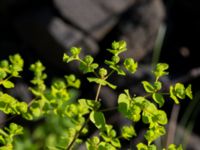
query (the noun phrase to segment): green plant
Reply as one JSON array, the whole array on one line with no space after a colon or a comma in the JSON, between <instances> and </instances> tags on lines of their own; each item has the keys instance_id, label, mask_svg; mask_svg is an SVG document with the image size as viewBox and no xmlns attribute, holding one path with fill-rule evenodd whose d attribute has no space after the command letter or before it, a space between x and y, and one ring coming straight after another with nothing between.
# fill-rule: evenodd
<instances>
[{"instance_id":1,"label":"green plant","mask_svg":"<svg viewBox=\"0 0 200 150\"><path fill-rule=\"evenodd\" d=\"M130 73L134 74L137 70L139 64L132 58L120 59L120 54L127 50L125 41L117 42L113 41L111 49L107 49L112 55L111 59L103 61L107 66L107 68L101 68L99 64L94 62L94 58L92 56L88 55L83 58L80 57L81 48L73 47L69 50L71 54L64 54L63 58L64 62L68 63L72 61L78 61L80 70L85 74L88 74L87 80L98 85L96 95L94 99L81 98L76 101L71 101L72 96L70 90L72 88L79 88L81 82L73 75L65 76L64 80L56 80L49 88L45 84L45 80L47 76L44 72L45 68L39 60L34 64L31 65L30 69L34 74L34 78L30 81L34 86L29 88L34 97L32 101L28 104L24 102L19 101L7 93L1 92L0 95L0 109L4 114L20 115L27 120L37 120L43 118L47 120L48 132L45 132L47 127L42 127L38 129L39 137L43 134L48 133L46 148L54 150L57 149L76 149L79 144L83 143L88 150L102 150L109 149L113 150L121 148L121 139L129 140L137 136L137 132L134 127L135 123L140 121L149 126L144 136L147 142L147 144L141 142L136 145L138 150L157 150L156 145L153 144L154 141L166 133L165 126L168 122L166 112L161 109L165 102L167 96L171 98L176 104L187 96L192 99L191 85L186 87L181 83L177 83L169 87L169 92L163 92L162 87L161 77L169 74L167 73L168 65L164 63L158 63L153 72L156 80L152 83L145 81L141 82L147 95L141 96L131 96L128 89L125 89L124 92L119 95L117 110L126 118L134 123L134 124L123 125L119 134L112 125L106 123L106 119L104 115L104 110L102 110L99 95L103 86L107 86L114 90L118 87L108 81L115 73L119 76L126 76L126 74ZM10 77L20 77L18 72L22 71L23 61L19 54L9 57L10 61L4 60L0 62L0 84L5 88L14 88L14 83L10 81ZM10 150L14 148L13 144L20 140L13 138L13 137L19 134L23 134L23 127L17 124L11 123L8 128L0 129L0 141L1 145L0 150ZM88 131L88 122L92 122L98 130L98 134L84 141L80 139L80 135L86 135ZM169 145L168 150L182 150L181 145L177 147L173 144ZM58 121L60 130L56 128L52 132L50 127L55 128L51 124L58 123ZM49 134L54 132L58 134ZM52 138L55 142L52 142Z\"/></svg>"}]
</instances>

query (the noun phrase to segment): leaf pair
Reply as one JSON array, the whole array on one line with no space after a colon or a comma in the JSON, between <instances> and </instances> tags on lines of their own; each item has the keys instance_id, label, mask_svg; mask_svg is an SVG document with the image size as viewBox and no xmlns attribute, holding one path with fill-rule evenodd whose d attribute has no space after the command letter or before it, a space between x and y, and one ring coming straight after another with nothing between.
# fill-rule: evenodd
<instances>
[{"instance_id":1,"label":"leaf pair","mask_svg":"<svg viewBox=\"0 0 200 150\"><path fill-rule=\"evenodd\" d=\"M179 83L177 83L173 86L170 86L170 96L174 101L176 104L179 104L179 99L185 99L186 96L191 99L193 99L192 91L191 89L191 85L188 85L188 86L186 89L183 84Z\"/></svg>"}]
</instances>

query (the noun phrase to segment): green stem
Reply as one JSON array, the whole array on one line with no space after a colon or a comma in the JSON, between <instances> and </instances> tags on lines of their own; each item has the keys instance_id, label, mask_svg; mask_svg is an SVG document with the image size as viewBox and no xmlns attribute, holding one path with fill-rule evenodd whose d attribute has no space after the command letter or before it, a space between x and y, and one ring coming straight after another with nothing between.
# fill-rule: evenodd
<instances>
[{"instance_id":1,"label":"green stem","mask_svg":"<svg viewBox=\"0 0 200 150\"><path fill-rule=\"evenodd\" d=\"M108 108L100 110L98 111L102 112L105 112L115 110L119 107L111 107L113 108Z\"/></svg>"},{"instance_id":2,"label":"green stem","mask_svg":"<svg viewBox=\"0 0 200 150\"><path fill-rule=\"evenodd\" d=\"M114 72L116 70L112 70L107 76L106 79L110 77Z\"/></svg>"},{"instance_id":3,"label":"green stem","mask_svg":"<svg viewBox=\"0 0 200 150\"><path fill-rule=\"evenodd\" d=\"M101 88L101 84L99 84L98 87L95 99L95 101L98 101L99 96Z\"/></svg>"},{"instance_id":4,"label":"green stem","mask_svg":"<svg viewBox=\"0 0 200 150\"><path fill-rule=\"evenodd\" d=\"M79 136L84 128L86 126L90 119L89 118L90 114L87 119L82 126L78 132L77 131L73 139L66 149L67 150L71 150L73 145L74 144L76 140Z\"/></svg>"}]
</instances>

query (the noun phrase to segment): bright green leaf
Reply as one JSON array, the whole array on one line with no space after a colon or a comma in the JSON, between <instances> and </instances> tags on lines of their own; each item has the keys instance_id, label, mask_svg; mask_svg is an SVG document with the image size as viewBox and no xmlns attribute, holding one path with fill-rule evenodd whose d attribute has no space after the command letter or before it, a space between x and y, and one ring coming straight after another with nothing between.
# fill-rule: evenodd
<instances>
[{"instance_id":1,"label":"bright green leaf","mask_svg":"<svg viewBox=\"0 0 200 150\"><path fill-rule=\"evenodd\" d=\"M6 88L13 88L14 87L14 83L8 80L6 80L3 82L3 86Z\"/></svg>"},{"instance_id":2,"label":"bright green leaf","mask_svg":"<svg viewBox=\"0 0 200 150\"><path fill-rule=\"evenodd\" d=\"M127 70L132 73L135 73L136 71L138 66L137 62L136 62L131 58L126 58L124 62L124 65Z\"/></svg>"},{"instance_id":3,"label":"bright green leaf","mask_svg":"<svg viewBox=\"0 0 200 150\"><path fill-rule=\"evenodd\" d=\"M97 128L101 130L105 130L105 126L106 124L104 114L101 112L92 111L90 114L90 120L94 123Z\"/></svg>"},{"instance_id":4,"label":"bright green leaf","mask_svg":"<svg viewBox=\"0 0 200 150\"><path fill-rule=\"evenodd\" d=\"M111 143L114 147L119 148L121 147L121 144L118 138L115 138L111 140Z\"/></svg>"},{"instance_id":5,"label":"bright green leaf","mask_svg":"<svg viewBox=\"0 0 200 150\"><path fill-rule=\"evenodd\" d=\"M98 84L101 84L103 86L108 85L110 88L115 89L118 87L114 85L103 79L91 77L89 77L86 79L90 82L94 82Z\"/></svg>"},{"instance_id":6,"label":"bright green leaf","mask_svg":"<svg viewBox=\"0 0 200 150\"><path fill-rule=\"evenodd\" d=\"M185 89L184 85L180 83L176 83L174 88L176 96L181 99L184 99L185 97Z\"/></svg>"},{"instance_id":7,"label":"bright green leaf","mask_svg":"<svg viewBox=\"0 0 200 150\"><path fill-rule=\"evenodd\" d=\"M159 104L159 107L162 107L163 106L165 101L163 96L161 94L157 93L153 93L152 97L154 101L158 104Z\"/></svg>"},{"instance_id":8,"label":"bright green leaf","mask_svg":"<svg viewBox=\"0 0 200 150\"><path fill-rule=\"evenodd\" d=\"M121 131L122 133L122 137L128 140L134 136L136 136L137 135L133 126L131 125L129 126L123 126Z\"/></svg>"},{"instance_id":9,"label":"bright green leaf","mask_svg":"<svg viewBox=\"0 0 200 150\"><path fill-rule=\"evenodd\" d=\"M191 99L193 99L192 91L191 84L189 85L188 86L185 91L186 95Z\"/></svg>"},{"instance_id":10,"label":"bright green leaf","mask_svg":"<svg viewBox=\"0 0 200 150\"><path fill-rule=\"evenodd\" d=\"M142 81L143 86L146 92L150 93L154 93L155 89L153 85L152 85L147 81Z\"/></svg>"},{"instance_id":11,"label":"bright green leaf","mask_svg":"<svg viewBox=\"0 0 200 150\"><path fill-rule=\"evenodd\" d=\"M165 63L158 63L156 66L156 68L154 72L153 72L156 77L156 81L161 77L165 75L168 75L168 72L164 71L168 69L169 65Z\"/></svg>"},{"instance_id":12,"label":"bright green leaf","mask_svg":"<svg viewBox=\"0 0 200 150\"><path fill-rule=\"evenodd\" d=\"M176 98L176 94L173 86L170 86L170 96L174 101L176 104L179 104L179 101L177 97Z\"/></svg>"},{"instance_id":13,"label":"bright green leaf","mask_svg":"<svg viewBox=\"0 0 200 150\"><path fill-rule=\"evenodd\" d=\"M142 143L138 143L140 144L137 144L136 148L137 146L137 150L148 150L148 146Z\"/></svg>"}]
</instances>

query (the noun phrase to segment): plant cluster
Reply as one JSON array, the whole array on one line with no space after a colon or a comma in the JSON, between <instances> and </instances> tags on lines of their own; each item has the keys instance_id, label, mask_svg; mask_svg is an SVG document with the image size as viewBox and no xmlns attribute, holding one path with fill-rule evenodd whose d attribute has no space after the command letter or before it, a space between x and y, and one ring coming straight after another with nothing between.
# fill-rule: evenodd
<instances>
[{"instance_id":1,"label":"plant cluster","mask_svg":"<svg viewBox=\"0 0 200 150\"><path fill-rule=\"evenodd\" d=\"M70 88L79 88L81 83L73 74L64 76L64 80L55 81L50 87L47 87L45 83L47 76L44 72L45 68L42 63L38 61L30 66L30 70L34 73L34 77L31 81L33 86L29 88L34 98L30 103L21 102L2 90L0 93L0 109L4 114L20 115L27 120L36 120L42 118L47 118L50 116L54 116L61 118L65 121L62 133L59 133L58 142L54 142L52 145L48 145L47 148L52 150L59 149L76 149L79 144L84 144L88 150L110 150L121 149L121 140L130 140L138 135L134 126L138 121L148 125L144 138L147 139L145 143L140 142L136 146L138 150L156 150L157 148L154 141L164 135L166 132L165 126L168 122L167 116L165 111L161 109L165 102L165 98L170 97L178 105L179 101L187 97L192 99L192 94L191 85L185 86L181 83L177 83L169 87L169 92L163 92L162 87L163 83L159 80L163 76L168 75L167 70L169 66L165 63L158 63L152 73L156 80L152 83L145 81L141 83L147 95L141 96L131 96L128 89L125 89L118 97L118 102L117 109L122 115L124 117L132 122L132 124L123 125L119 134L112 125L107 123L104 113L101 108L101 103L99 95L103 86L107 86L114 90L118 87L107 80L113 76L111 75L125 76L129 73L133 74L137 71L138 63L132 58L120 59L120 54L127 50L125 41L114 41L110 49L107 50L113 55L110 59L104 61L106 68L100 67L99 63L94 63L94 59L91 55L87 55L83 58L80 57L81 48L73 47L70 50L70 54L64 54L63 59L64 62L69 63L73 61L78 61L80 70L85 74L88 74L87 80L98 85L96 95L93 99L81 98L74 102L70 101L72 96L70 92ZM15 87L14 83L9 80L13 77L20 77L19 73L23 70L23 59L17 54L9 57L9 61L3 59L0 63L0 83L5 89ZM4 129L0 129L0 150L10 150L14 149L15 136L23 133L23 127L12 122L8 127L4 127ZM92 122L98 130L98 135L91 137L84 141L80 138L80 135L86 135L88 131L88 122ZM183 147L172 144L166 149L171 150L181 150Z\"/></svg>"}]
</instances>

